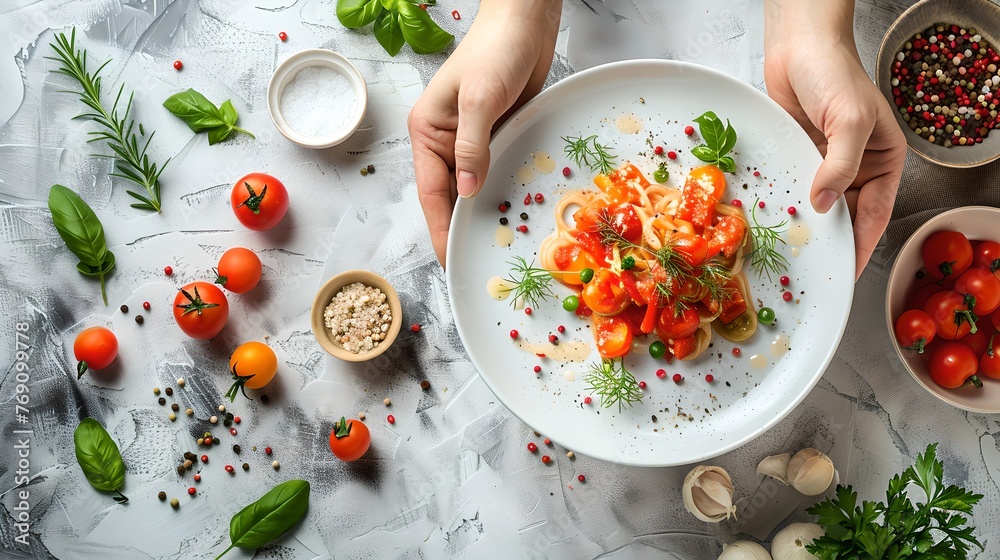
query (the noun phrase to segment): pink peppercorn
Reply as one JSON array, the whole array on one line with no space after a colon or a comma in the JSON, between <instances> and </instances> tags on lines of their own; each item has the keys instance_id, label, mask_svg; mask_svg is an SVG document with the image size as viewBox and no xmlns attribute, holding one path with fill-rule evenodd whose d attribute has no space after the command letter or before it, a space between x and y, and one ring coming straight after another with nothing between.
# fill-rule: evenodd
<instances>
[{"instance_id":1,"label":"pink peppercorn","mask_svg":"<svg viewBox=\"0 0 1000 560\"><path fill-rule=\"evenodd\" d=\"M763 201L759 201L758 203L758 207L762 209L765 208L765 202Z\"/></svg>"},{"instance_id":2,"label":"pink peppercorn","mask_svg":"<svg viewBox=\"0 0 1000 560\"><path fill-rule=\"evenodd\" d=\"M694 131L694 127L690 125L689 125L684 128L684 131L685 135L689 136L693 135Z\"/></svg>"},{"instance_id":3,"label":"pink peppercorn","mask_svg":"<svg viewBox=\"0 0 1000 560\"><path fill-rule=\"evenodd\" d=\"M199 474L195 474L193 477L194 481L196 482L200 482L201 480L201 475Z\"/></svg>"},{"instance_id":4,"label":"pink peppercorn","mask_svg":"<svg viewBox=\"0 0 1000 560\"><path fill-rule=\"evenodd\" d=\"M753 176L759 178L761 175L762 174L758 171L756 169L753 173Z\"/></svg>"},{"instance_id":5,"label":"pink peppercorn","mask_svg":"<svg viewBox=\"0 0 1000 560\"><path fill-rule=\"evenodd\" d=\"M544 201L544 195L541 193L536 193L534 197L535 202L538 203L543 203Z\"/></svg>"},{"instance_id":6,"label":"pink peppercorn","mask_svg":"<svg viewBox=\"0 0 1000 560\"><path fill-rule=\"evenodd\" d=\"M789 206L787 209L787 213L792 216L796 215L797 211L797 209L793 206Z\"/></svg>"},{"instance_id":7,"label":"pink peppercorn","mask_svg":"<svg viewBox=\"0 0 1000 560\"><path fill-rule=\"evenodd\" d=\"M170 276L173 274L173 270L171 266L165 266L163 270L163 271L166 276Z\"/></svg>"},{"instance_id":8,"label":"pink peppercorn","mask_svg":"<svg viewBox=\"0 0 1000 560\"><path fill-rule=\"evenodd\" d=\"M183 65L182 61L178 60L174 60L173 66L175 70L179 71L183 69Z\"/></svg>"},{"instance_id":9,"label":"pink peppercorn","mask_svg":"<svg viewBox=\"0 0 1000 560\"><path fill-rule=\"evenodd\" d=\"M549 342L555 345L558 341L558 337L554 334L550 334L548 337Z\"/></svg>"},{"instance_id":10,"label":"pink peppercorn","mask_svg":"<svg viewBox=\"0 0 1000 560\"><path fill-rule=\"evenodd\" d=\"M551 446L552 443L550 439L549 438L545 438L544 437L543 442L546 445Z\"/></svg>"},{"instance_id":11,"label":"pink peppercorn","mask_svg":"<svg viewBox=\"0 0 1000 560\"><path fill-rule=\"evenodd\" d=\"M564 167L562 171L563 176L564 176L568 177L571 173L571 171L570 167L566 166L568 167Z\"/></svg>"},{"instance_id":12,"label":"pink peppercorn","mask_svg":"<svg viewBox=\"0 0 1000 560\"><path fill-rule=\"evenodd\" d=\"M792 293L790 291L787 291L783 292L782 297L784 301L788 302L792 301L793 297L794 297Z\"/></svg>"},{"instance_id":13,"label":"pink peppercorn","mask_svg":"<svg viewBox=\"0 0 1000 560\"><path fill-rule=\"evenodd\" d=\"M780 277L779 281L781 285L785 286L789 285L790 281L790 277L784 275Z\"/></svg>"},{"instance_id":14,"label":"pink peppercorn","mask_svg":"<svg viewBox=\"0 0 1000 560\"><path fill-rule=\"evenodd\" d=\"M187 491L189 495L195 495L197 491L195 487L189 487Z\"/></svg>"},{"instance_id":15,"label":"pink peppercorn","mask_svg":"<svg viewBox=\"0 0 1000 560\"><path fill-rule=\"evenodd\" d=\"M278 36L281 41L283 42L287 41L287 37L288 39L287 33L283 32L279 32Z\"/></svg>"},{"instance_id":16,"label":"pink peppercorn","mask_svg":"<svg viewBox=\"0 0 1000 560\"><path fill-rule=\"evenodd\" d=\"M498 209L501 213L505 213L508 209L508 208L505 204L501 203L498 207Z\"/></svg>"},{"instance_id":17,"label":"pink peppercorn","mask_svg":"<svg viewBox=\"0 0 1000 560\"><path fill-rule=\"evenodd\" d=\"M264 451L266 455L270 456L272 453L272 448L266 446Z\"/></svg>"},{"instance_id":18,"label":"pink peppercorn","mask_svg":"<svg viewBox=\"0 0 1000 560\"><path fill-rule=\"evenodd\" d=\"M714 376L711 374L707 374L705 377L705 381L709 383L712 383L714 380Z\"/></svg>"},{"instance_id":19,"label":"pink peppercorn","mask_svg":"<svg viewBox=\"0 0 1000 560\"><path fill-rule=\"evenodd\" d=\"M532 308L530 307L525 307L524 312L525 314L530 316L532 313Z\"/></svg>"},{"instance_id":20,"label":"pink peppercorn","mask_svg":"<svg viewBox=\"0 0 1000 560\"><path fill-rule=\"evenodd\" d=\"M387 421L388 423L393 424L395 423L395 419L393 415L391 415L391 414L387 416Z\"/></svg>"},{"instance_id":21,"label":"pink peppercorn","mask_svg":"<svg viewBox=\"0 0 1000 560\"><path fill-rule=\"evenodd\" d=\"M532 200L532 197L530 193L528 193L525 197L523 201L524 205L530 205Z\"/></svg>"},{"instance_id":22,"label":"pink peppercorn","mask_svg":"<svg viewBox=\"0 0 1000 560\"><path fill-rule=\"evenodd\" d=\"M522 224L523 225L519 225L516 229L520 232L523 233L527 233L528 229L528 227L527 226Z\"/></svg>"},{"instance_id":23,"label":"pink peppercorn","mask_svg":"<svg viewBox=\"0 0 1000 560\"><path fill-rule=\"evenodd\" d=\"M733 348L732 351L732 355L736 357L742 356L741 355L741 349L739 348Z\"/></svg>"},{"instance_id":24,"label":"pink peppercorn","mask_svg":"<svg viewBox=\"0 0 1000 560\"><path fill-rule=\"evenodd\" d=\"M208 456L203 454L200 458L201 462L203 463L207 463L209 462L209 458Z\"/></svg>"},{"instance_id":25,"label":"pink peppercorn","mask_svg":"<svg viewBox=\"0 0 1000 560\"><path fill-rule=\"evenodd\" d=\"M421 325L416 323L415 322L412 326L411 324L410 330L414 333L419 333L421 329Z\"/></svg>"},{"instance_id":26,"label":"pink peppercorn","mask_svg":"<svg viewBox=\"0 0 1000 560\"><path fill-rule=\"evenodd\" d=\"M541 367L542 366L536 365L533 367L533 371L536 373L540 373L542 369Z\"/></svg>"},{"instance_id":27,"label":"pink peppercorn","mask_svg":"<svg viewBox=\"0 0 1000 560\"><path fill-rule=\"evenodd\" d=\"M677 157L677 153L674 151L671 151L667 152L667 157L672 160L675 160Z\"/></svg>"},{"instance_id":28,"label":"pink peppercorn","mask_svg":"<svg viewBox=\"0 0 1000 560\"><path fill-rule=\"evenodd\" d=\"M560 333L564 333L566 329L565 327L566 326L560 325L557 327L557 331Z\"/></svg>"},{"instance_id":29,"label":"pink peppercorn","mask_svg":"<svg viewBox=\"0 0 1000 560\"><path fill-rule=\"evenodd\" d=\"M667 377L667 373L663 368L656 370L656 376L661 379Z\"/></svg>"},{"instance_id":30,"label":"pink peppercorn","mask_svg":"<svg viewBox=\"0 0 1000 560\"><path fill-rule=\"evenodd\" d=\"M519 334L517 330L516 329L512 329L509 333L510 338L515 339L517 338Z\"/></svg>"},{"instance_id":31,"label":"pink peppercorn","mask_svg":"<svg viewBox=\"0 0 1000 560\"><path fill-rule=\"evenodd\" d=\"M232 427L231 427L229 431L232 436L236 436L238 432L237 432L236 428Z\"/></svg>"},{"instance_id":32,"label":"pink peppercorn","mask_svg":"<svg viewBox=\"0 0 1000 560\"><path fill-rule=\"evenodd\" d=\"M731 201L732 206L739 208L742 207L742 204L741 200L737 199L735 199Z\"/></svg>"},{"instance_id":33,"label":"pink peppercorn","mask_svg":"<svg viewBox=\"0 0 1000 560\"><path fill-rule=\"evenodd\" d=\"M579 482L583 483L586 482L586 478L583 474L579 474L577 478Z\"/></svg>"},{"instance_id":34,"label":"pink peppercorn","mask_svg":"<svg viewBox=\"0 0 1000 560\"><path fill-rule=\"evenodd\" d=\"M452 16L454 20L460 20L461 18L460 14L457 10L453 10L451 13Z\"/></svg>"},{"instance_id":35,"label":"pink peppercorn","mask_svg":"<svg viewBox=\"0 0 1000 560\"><path fill-rule=\"evenodd\" d=\"M584 398L583 402L588 405L592 403L592 397L588 396Z\"/></svg>"},{"instance_id":36,"label":"pink peppercorn","mask_svg":"<svg viewBox=\"0 0 1000 560\"><path fill-rule=\"evenodd\" d=\"M641 389L645 389L647 387L647 383L644 381L640 381L638 384Z\"/></svg>"},{"instance_id":37,"label":"pink peppercorn","mask_svg":"<svg viewBox=\"0 0 1000 560\"><path fill-rule=\"evenodd\" d=\"M654 152L656 155L660 155L662 154L664 150L663 147L658 145L659 146L655 146L654 151Z\"/></svg>"},{"instance_id":38,"label":"pink peppercorn","mask_svg":"<svg viewBox=\"0 0 1000 560\"><path fill-rule=\"evenodd\" d=\"M551 461L551 457L547 455L543 455L541 458L541 461L545 464L549 464Z\"/></svg>"},{"instance_id":39,"label":"pink peppercorn","mask_svg":"<svg viewBox=\"0 0 1000 560\"><path fill-rule=\"evenodd\" d=\"M680 383L683 378L682 378L681 374L677 373L676 373L672 376L672 380L676 383Z\"/></svg>"},{"instance_id":40,"label":"pink peppercorn","mask_svg":"<svg viewBox=\"0 0 1000 560\"><path fill-rule=\"evenodd\" d=\"M226 466L225 464L224 470L228 473L232 474L235 470L233 466L227 464Z\"/></svg>"},{"instance_id":41,"label":"pink peppercorn","mask_svg":"<svg viewBox=\"0 0 1000 560\"><path fill-rule=\"evenodd\" d=\"M527 448L529 452L533 453L537 452L537 446L534 442L530 442L527 444Z\"/></svg>"}]
</instances>

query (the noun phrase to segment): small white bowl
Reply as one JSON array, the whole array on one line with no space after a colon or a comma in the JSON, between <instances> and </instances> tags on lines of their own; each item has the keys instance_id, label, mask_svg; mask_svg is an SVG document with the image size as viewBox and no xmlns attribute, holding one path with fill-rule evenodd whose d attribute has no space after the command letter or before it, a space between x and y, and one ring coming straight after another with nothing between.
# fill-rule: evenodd
<instances>
[{"instance_id":1,"label":"small white bowl","mask_svg":"<svg viewBox=\"0 0 1000 560\"><path fill-rule=\"evenodd\" d=\"M278 65L271 78L268 86L267 97L269 113L276 127L287 138L300 146L316 149L328 148L343 142L355 132L366 114L367 104L367 88L364 78L355 66L344 55L325 49L307 49L294 54ZM356 98L353 113L342 129L329 135L313 137L299 133L288 124L281 112L280 101L285 88L303 68L319 66L332 69L346 78L353 88Z\"/></svg>"}]
</instances>

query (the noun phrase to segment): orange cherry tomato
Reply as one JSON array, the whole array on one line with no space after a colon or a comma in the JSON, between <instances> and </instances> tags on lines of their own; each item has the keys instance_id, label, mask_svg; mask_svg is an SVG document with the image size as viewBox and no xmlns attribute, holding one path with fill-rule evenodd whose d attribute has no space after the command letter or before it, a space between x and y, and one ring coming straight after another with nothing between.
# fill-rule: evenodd
<instances>
[{"instance_id":1,"label":"orange cherry tomato","mask_svg":"<svg viewBox=\"0 0 1000 560\"><path fill-rule=\"evenodd\" d=\"M617 317L604 317L594 314L593 318L598 351L602 358L617 358L630 352L633 335L628 325L624 320Z\"/></svg>"},{"instance_id":2,"label":"orange cherry tomato","mask_svg":"<svg viewBox=\"0 0 1000 560\"><path fill-rule=\"evenodd\" d=\"M598 268L595 272L593 279L585 285L580 297L587 306L596 314L608 316L615 315L623 311L630 303L630 296L618 277L605 268Z\"/></svg>"},{"instance_id":3,"label":"orange cherry tomato","mask_svg":"<svg viewBox=\"0 0 1000 560\"><path fill-rule=\"evenodd\" d=\"M94 326L85 329L78 334L74 342L74 356L80 362L85 362L85 367L78 366L79 376L88 368L98 370L108 367L114 360L118 353L118 341L113 332L106 328L98 326Z\"/></svg>"},{"instance_id":4,"label":"orange cherry tomato","mask_svg":"<svg viewBox=\"0 0 1000 560\"><path fill-rule=\"evenodd\" d=\"M284 185L275 177L262 173L252 173L243 177L236 182L231 193L231 205L238 220L248 229L261 231L271 229L279 223L287 211L289 203L288 193Z\"/></svg>"},{"instance_id":5,"label":"orange cherry tomato","mask_svg":"<svg viewBox=\"0 0 1000 560\"><path fill-rule=\"evenodd\" d=\"M708 243L705 238L697 235L678 231L673 233L669 240L670 247L683 258L686 263L692 267L697 267L704 263L708 255Z\"/></svg>"},{"instance_id":6,"label":"orange cherry tomato","mask_svg":"<svg viewBox=\"0 0 1000 560\"><path fill-rule=\"evenodd\" d=\"M216 271L218 276L214 283L221 285L229 291L240 294L246 293L256 287L260 280L262 273L262 265L260 260L254 252L248 249L240 247L235 247L226 251L221 257Z\"/></svg>"},{"instance_id":7,"label":"orange cherry tomato","mask_svg":"<svg viewBox=\"0 0 1000 560\"><path fill-rule=\"evenodd\" d=\"M728 258L733 256L741 244L746 234L746 223L744 219L738 216L730 215L723 215L714 225L705 231L708 242L708 259L721 253Z\"/></svg>"},{"instance_id":8,"label":"orange cherry tomato","mask_svg":"<svg viewBox=\"0 0 1000 560\"><path fill-rule=\"evenodd\" d=\"M278 366L278 360L273 350L267 345L261 342L251 341L240 345L232 354L229 362L231 371L238 376L246 379L244 386L251 389L261 389L273 380L277 372Z\"/></svg>"},{"instance_id":9,"label":"orange cherry tomato","mask_svg":"<svg viewBox=\"0 0 1000 560\"><path fill-rule=\"evenodd\" d=\"M640 201L640 191L648 187L649 183L639 169L630 162L618 169L606 175L600 174L594 178L595 185L607 194L608 198L615 204L628 203L637 205Z\"/></svg>"},{"instance_id":10,"label":"orange cherry tomato","mask_svg":"<svg viewBox=\"0 0 1000 560\"><path fill-rule=\"evenodd\" d=\"M554 254L555 263L557 268L562 271L570 272L570 274L553 274L554 277L565 284L578 286L583 284L578 273L585 268L598 269L599 265L594 257L580 245L574 244L559 247Z\"/></svg>"},{"instance_id":11,"label":"orange cherry tomato","mask_svg":"<svg viewBox=\"0 0 1000 560\"><path fill-rule=\"evenodd\" d=\"M331 450L338 459L347 462L354 461L362 457L369 450L371 439L369 430L364 423L356 419L347 420L343 417L335 426L329 437L329 443Z\"/></svg>"},{"instance_id":12,"label":"orange cherry tomato","mask_svg":"<svg viewBox=\"0 0 1000 560\"><path fill-rule=\"evenodd\" d=\"M216 285L205 282L193 282L182 287L174 298L173 312L176 322L183 332L192 338L201 339L210 339L219 333L225 325L228 318L229 305L225 295Z\"/></svg>"}]
</instances>

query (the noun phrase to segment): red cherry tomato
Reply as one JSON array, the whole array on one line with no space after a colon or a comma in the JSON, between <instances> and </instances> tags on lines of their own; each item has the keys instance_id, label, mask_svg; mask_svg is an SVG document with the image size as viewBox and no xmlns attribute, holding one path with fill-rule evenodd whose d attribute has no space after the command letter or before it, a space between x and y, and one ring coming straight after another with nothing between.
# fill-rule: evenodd
<instances>
[{"instance_id":1,"label":"red cherry tomato","mask_svg":"<svg viewBox=\"0 0 1000 560\"><path fill-rule=\"evenodd\" d=\"M964 234L954 231L939 231L930 235L924 243L921 250L924 267L927 274L932 280L939 280L951 276L956 276L968 269L972 262L973 256L972 246Z\"/></svg>"},{"instance_id":2,"label":"red cherry tomato","mask_svg":"<svg viewBox=\"0 0 1000 560\"><path fill-rule=\"evenodd\" d=\"M979 373L993 379L1000 379L1000 348L995 348L991 347L979 357Z\"/></svg>"},{"instance_id":3,"label":"red cherry tomato","mask_svg":"<svg viewBox=\"0 0 1000 560\"><path fill-rule=\"evenodd\" d=\"M983 241L976 244L973 248L973 261L972 265L986 268L993 272L1000 270L1000 243L993 241Z\"/></svg>"},{"instance_id":4,"label":"red cherry tomato","mask_svg":"<svg viewBox=\"0 0 1000 560\"><path fill-rule=\"evenodd\" d=\"M656 327L656 331L658 335L664 342L675 341L686 338L694 334L697 330L700 324L700 318L698 312L692 307L685 308L677 314L673 305L668 305L661 310Z\"/></svg>"},{"instance_id":5,"label":"red cherry tomato","mask_svg":"<svg viewBox=\"0 0 1000 560\"><path fill-rule=\"evenodd\" d=\"M362 457L369 449L371 440L369 430L364 423L356 419L346 420L343 416L329 436L329 445L335 456L346 462L354 461Z\"/></svg>"},{"instance_id":6,"label":"red cherry tomato","mask_svg":"<svg viewBox=\"0 0 1000 560\"><path fill-rule=\"evenodd\" d=\"M218 276L214 283L221 285L229 291L240 294L246 293L256 287L261 277L262 271L262 265L260 260L254 252L248 249L240 247L235 247L226 251L221 257L216 271Z\"/></svg>"},{"instance_id":7,"label":"red cherry tomato","mask_svg":"<svg viewBox=\"0 0 1000 560\"><path fill-rule=\"evenodd\" d=\"M946 288L934 282L931 282L923 285L911 287L907 295L905 303L907 309L922 309L931 295L947 290Z\"/></svg>"},{"instance_id":8,"label":"red cherry tomato","mask_svg":"<svg viewBox=\"0 0 1000 560\"><path fill-rule=\"evenodd\" d=\"M951 389L957 388L970 381L979 388L982 384L975 375L979 367L979 360L973 351L967 345L957 342L944 342L934 350L928 362L928 369L931 379L940 386Z\"/></svg>"},{"instance_id":9,"label":"red cherry tomato","mask_svg":"<svg viewBox=\"0 0 1000 560\"><path fill-rule=\"evenodd\" d=\"M288 209L289 201L287 190L279 180L272 176L262 173L251 173L238 180L234 186L231 196L231 205L238 220L247 228L258 231L271 229L280 222Z\"/></svg>"},{"instance_id":10,"label":"red cherry tomato","mask_svg":"<svg viewBox=\"0 0 1000 560\"><path fill-rule=\"evenodd\" d=\"M98 370L108 367L116 358L118 351L118 341L113 332L103 327L96 326L85 329L78 334L74 342L74 354L77 360L86 363L86 368ZM79 372L81 377L83 372Z\"/></svg>"},{"instance_id":11,"label":"red cherry tomato","mask_svg":"<svg viewBox=\"0 0 1000 560\"><path fill-rule=\"evenodd\" d=\"M229 305L225 295L216 285L205 282L193 282L180 289L174 299L173 312L176 322L183 332L192 338L201 339L210 339L219 333L225 325L228 318Z\"/></svg>"},{"instance_id":12,"label":"red cherry tomato","mask_svg":"<svg viewBox=\"0 0 1000 560\"><path fill-rule=\"evenodd\" d=\"M934 294L926 302L924 309L932 318L937 325L937 333L941 338L949 340L956 340L976 330L975 317L970 310L970 303L965 296L953 291L946 291Z\"/></svg>"},{"instance_id":13,"label":"red cherry tomato","mask_svg":"<svg viewBox=\"0 0 1000 560\"><path fill-rule=\"evenodd\" d=\"M1000 306L1000 281L988 269L980 267L971 267L961 274L956 280L952 290L964 295L970 295L975 298L973 312L978 315L986 315L991 313Z\"/></svg>"},{"instance_id":14,"label":"red cherry tomato","mask_svg":"<svg viewBox=\"0 0 1000 560\"><path fill-rule=\"evenodd\" d=\"M976 356L980 356L986 352L989 345L991 333L990 331L977 324L979 328L976 333L971 333L961 338L960 342L971 348Z\"/></svg>"},{"instance_id":15,"label":"red cherry tomato","mask_svg":"<svg viewBox=\"0 0 1000 560\"><path fill-rule=\"evenodd\" d=\"M895 323L895 333L898 343L906 349L915 350L919 353L923 353L926 346L934 340L937 330L936 324L929 314L919 309L910 309L899 316Z\"/></svg>"}]
</instances>

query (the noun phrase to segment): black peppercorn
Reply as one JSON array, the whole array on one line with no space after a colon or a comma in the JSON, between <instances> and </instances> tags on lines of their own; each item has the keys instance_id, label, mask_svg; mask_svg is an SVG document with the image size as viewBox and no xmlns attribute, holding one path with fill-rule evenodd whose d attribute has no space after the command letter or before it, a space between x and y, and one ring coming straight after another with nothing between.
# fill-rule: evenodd
<instances>
[{"instance_id":1,"label":"black peppercorn","mask_svg":"<svg viewBox=\"0 0 1000 560\"><path fill-rule=\"evenodd\" d=\"M162 501L165 501L167 498L167 496L165 492L164 491L160 491L157 495L158 499Z\"/></svg>"},{"instance_id":2,"label":"black peppercorn","mask_svg":"<svg viewBox=\"0 0 1000 560\"><path fill-rule=\"evenodd\" d=\"M506 225L508 224L508 220L506 217L503 217L499 218L499 223L502 225Z\"/></svg>"},{"instance_id":3,"label":"black peppercorn","mask_svg":"<svg viewBox=\"0 0 1000 560\"><path fill-rule=\"evenodd\" d=\"M250 469L250 465L247 463L243 463L242 465L242 469L245 471L247 471Z\"/></svg>"},{"instance_id":4,"label":"black peppercorn","mask_svg":"<svg viewBox=\"0 0 1000 560\"><path fill-rule=\"evenodd\" d=\"M260 400L261 404L263 405L267 405L269 402L269 397L266 395L261 395Z\"/></svg>"},{"instance_id":5,"label":"black peppercorn","mask_svg":"<svg viewBox=\"0 0 1000 560\"><path fill-rule=\"evenodd\" d=\"M510 201L504 201L504 205L508 208L510 208L512 205Z\"/></svg>"},{"instance_id":6,"label":"black peppercorn","mask_svg":"<svg viewBox=\"0 0 1000 560\"><path fill-rule=\"evenodd\" d=\"M369 164L366 169L369 174L371 174L375 173L375 167L373 164Z\"/></svg>"},{"instance_id":7,"label":"black peppercorn","mask_svg":"<svg viewBox=\"0 0 1000 560\"><path fill-rule=\"evenodd\" d=\"M420 385L421 389L426 390L430 387L430 382L427 380L421 380Z\"/></svg>"},{"instance_id":8,"label":"black peppercorn","mask_svg":"<svg viewBox=\"0 0 1000 560\"><path fill-rule=\"evenodd\" d=\"M140 325L144 323L144 317L141 315L136 315L135 318L134 317L136 323Z\"/></svg>"},{"instance_id":9,"label":"black peppercorn","mask_svg":"<svg viewBox=\"0 0 1000 560\"><path fill-rule=\"evenodd\" d=\"M166 399L163 397L159 397L158 400L158 404L162 406L166 404Z\"/></svg>"},{"instance_id":10,"label":"black peppercorn","mask_svg":"<svg viewBox=\"0 0 1000 560\"><path fill-rule=\"evenodd\" d=\"M120 307L120 311L123 313L128 313L129 309L127 305L123 304Z\"/></svg>"},{"instance_id":11,"label":"black peppercorn","mask_svg":"<svg viewBox=\"0 0 1000 560\"><path fill-rule=\"evenodd\" d=\"M175 412L179 411L179 405L176 403L172 403L171 406L171 410Z\"/></svg>"},{"instance_id":12,"label":"black peppercorn","mask_svg":"<svg viewBox=\"0 0 1000 560\"><path fill-rule=\"evenodd\" d=\"M233 450L236 454L240 454L241 452L241 448L239 444L234 444L233 446Z\"/></svg>"},{"instance_id":13,"label":"black peppercorn","mask_svg":"<svg viewBox=\"0 0 1000 560\"><path fill-rule=\"evenodd\" d=\"M528 220L528 215L525 211L520 214L520 218L523 222L524 221Z\"/></svg>"},{"instance_id":14,"label":"black peppercorn","mask_svg":"<svg viewBox=\"0 0 1000 560\"><path fill-rule=\"evenodd\" d=\"M172 396L173 394L173 389L169 387L168 386L165 390L166 395L168 396Z\"/></svg>"},{"instance_id":15,"label":"black peppercorn","mask_svg":"<svg viewBox=\"0 0 1000 560\"><path fill-rule=\"evenodd\" d=\"M179 475L183 476L186 472L186 468L182 465L181 465L177 467L177 471Z\"/></svg>"}]
</instances>

